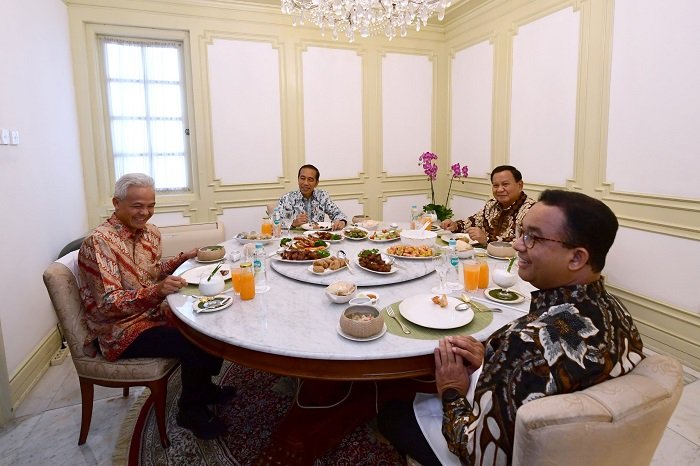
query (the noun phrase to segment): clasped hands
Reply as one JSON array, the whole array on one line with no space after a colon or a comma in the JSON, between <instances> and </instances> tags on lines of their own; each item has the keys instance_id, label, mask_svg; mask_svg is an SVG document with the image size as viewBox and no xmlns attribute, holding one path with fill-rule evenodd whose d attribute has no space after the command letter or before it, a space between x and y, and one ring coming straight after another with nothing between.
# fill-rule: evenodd
<instances>
[{"instance_id":1,"label":"clasped hands","mask_svg":"<svg viewBox=\"0 0 700 466\"><path fill-rule=\"evenodd\" d=\"M482 365L484 357L484 347L481 342L470 336L449 336L439 341L439 345L434 351L436 372L435 372L437 391L440 397L446 389L455 388L462 396L466 395L469 388L471 374Z\"/></svg>"}]
</instances>

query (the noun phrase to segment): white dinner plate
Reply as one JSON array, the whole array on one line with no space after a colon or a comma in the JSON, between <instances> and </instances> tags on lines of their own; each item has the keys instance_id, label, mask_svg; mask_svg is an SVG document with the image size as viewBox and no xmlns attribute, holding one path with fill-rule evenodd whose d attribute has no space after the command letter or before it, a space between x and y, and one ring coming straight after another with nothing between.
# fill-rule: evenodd
<instances>
[{"instance_id":1,"label":"white dinner plate","mask_svg":"<svg viewBox=\"0 0 700 466\"><path fill-rule=\"evenodd\" d=\"M196 313L202 313L215 312L229 307L233 302L233 297L229 295L218 295L210 297L203 297L195 299L192 305L193 311Z\"/></svg>"},{"instance_id":2,"label":"white dinner plate","mask_svg":"<svg viewBox=\"0 0 700 466\"><path fill-rule=\"evenodd\" d=\"M330 268L324 269L324 272L315 272L313 269L313 264L306 269L313 274L318 275L327 275L342 271L347 269L347 266L342 267L338 269L332 270ZM300 262L298 261L293 261L296 262Z\"/></svg>"},{"instance_id":3,"label":"white dinner plate","mask_svg":"<svg viewBox=\"0 0 700 466\"><path fill-rule=\"evenodd\" d=\"M370 241L380 243L389 242L399 240L401 239L400 236L394 237L396 238L380 239L374 239L373 240L372 235L377 233L376 232L374 233L369 235L368 238Z\"/></svg>"},{"instance_id":4,"label":"white dinner plate","mask_svg":"<svg viewBox=\"0 0 700 466\"><path fill-rule=\"evenodd\" d=\"M201 276L206 273L209 274L213 271L216 266L214 263L209 265L205 265L194 267L183 272L180 276L182 277L190 284L198 285L200 281ZM223 264L217 273L220 273L222 270L227 272L224 276L225 281L231 278L230 264Z\"/></svg>"},{"instance_id":5,"label":"white dinner plate","mask_svg":"<svg viewBox=\"0 0 700 466\"><path fill-rule=\"evenodd\" d=\"M329 230L333 227L331 222L314 222L312 223L305 223L301 225L301 228L308 231L322 231Z\"/></svg>"},{"instance_id":6,"label":"white dinner plate","mask_svg":"<svg viewBox=\"0 0 700 466\"><path fill-rule=\"evenodd\" d=\"M359 269L365 270L372 273L383 275L387 275L395 273L399 270L398 269L392 262L392 266L389 272L382 272L373 270L366 268L359 264L359 260L355 262Z\"/></svg>"},{"instance_id":7,"label":"white dinner plate","mask_svg":"<svg viewBox=\"0 0 700 466\"><path fill-rule=\"evenodd\" d=\"M471 239L467 233L446 233L439 237L448 244L450 239L460 239L472 245L478 244L478 241Z\"/></svg>"},{"instance_id":8,"label":"white dinner plate","mask_svg":"<svg viewBox=\"0 0 700 466\"><path fill-rule=\"evenodd\" d=\"M341 239L327 240L322 240L328 243L337 243L342 241L344 237L344 236L341 230L337 230L339 231L330 231L327 233L339 235ZM318 230L317 231L309 230L311 231L306 231L304 232L304 236L313 236L317 234Z\"/></svg>"},{"instance_id":9,"label":"white dinner plate","mask_svg":"<svg viewBox=\"0 0 700 466\"><path fill-rule=\"evenodd\" d=\"M518 297L514 299L503 299L498 297L495 292L501 289L498 287L494 287L484 290L484 296L488 299L492 301L504 304L515 304L523 302L526 298L518 292L511 289L509 291Z\"/></svg>"},{"instance_id":10,"label":"white dinner plate","mask_svg":"<svg viewBox=\"0 0 700 466\"><path fill-rule=\"evenodd\" d=\"M349 340L361 342L375 340L381 337L386 333L387 329L386 323L384 324L381 331L376 334L369 337L362 338L353 336L346 334L341 328L339 324L337 327L337 333L341 336Z\"/></svg>"},{"instance_id":11,"label":"white dinner plate","mask_svg":"<svg viewBox=\"0 0 700 466\"><path fill-rule=\"evenodd\" d=\"M369 232L367 229L360 227L349 227L344 230L344 235L346 239L352 240L356 240L356 241L365 239L369 236ZM354 230L356 229L365 232L365 236L359 238L348 236L347 233L348 230Z\"/></svg>"},{"instance_id":12,"label":"white dinner plate","mask_svg":"<svg viewBox=\"0 0 700 466\"><path fill-rule=\"evenodd\" d=\"M413 259L422 260L431 259L435 256L432 256L434 255L422 257L424 256L419 257L411 256L403 256L395 254L393 254L389 252L389 248L383 252L387 255L391 257L403 259Z\"/></svg>"},{"instance_id":13,"label":"white dinner plate","mask_svg":"<svg viewBox=\"0 0 700 466\"><path fill-rule=\"evenodd\" d=\"M199 263L206 264L208 264L220 262L224 260L224 258L217 259L211 260L201 260L197 258L195 258L195 261Z\"/></svg>"},{"instance_id":14,"label":"white dinner plate","mask_svg":"<svg viewBox=\"0 0 700 466\"><path fill-rule=\"evenodd\" d=\"M284 259L279 255L275 255L277 256L274 256L274 259L280 262L288 263L303 264L310 264L319 259L298 260L294 260Z\"/></svg>"},{"instance_id":15,"label":"white dinner plate","mask_svg":"<svg viewBox=\"0 0 700 466\"><path fill-rule=\"evenodd\" d=\"M434 295L430 294L420 294L404 299L399 305L399 311L402 316L413 323L424 327L436 329L449 329L461 327L471 322L475 316L472 308L465 311L456 311L454 307L463 302L453 297L447 297L448 303L447 307L441 307L432 301Z\"/></svg>"}]
</instances>

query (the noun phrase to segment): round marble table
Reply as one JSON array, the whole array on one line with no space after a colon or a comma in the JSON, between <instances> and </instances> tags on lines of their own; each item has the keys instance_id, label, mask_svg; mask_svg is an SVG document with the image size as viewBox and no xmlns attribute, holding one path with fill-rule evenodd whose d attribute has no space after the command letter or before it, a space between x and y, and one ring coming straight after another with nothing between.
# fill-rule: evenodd
<instances>
[{"instance_id":1,"label":"round marble table","mask_svg":"<svg viewBox=\"0 0 700 466\"><path fill-rule=\"evenodd\" d=\"M332 303L324 293L324 284L305 282L319 278L307 270L308 264L279 264L268 272L270 290L244 302L236 295L231 306L218 312L195 314L192 309L193 298L179 293L168 296L167 300L174 313L178 327L188 338L209 352L246 366L282 375L298 377L304 380L304 391L297 394L307 404L318 406L333 405L330 409L301 409L298 403L292 404L282 423L277 427L269 445L257 460L256 464L312 465L314 460L352 428L375 415L375 404L388 396L396 398L401 391L410 398L415 391L433 391L434 383L416 382L415 378L425 376L429 379L433 377L435 340L414 339L388 333L373 341L357 342L342 337L337 330L340 315L347 305ZM368 281L362 291L375 291L379 296L377 307L382 308L415 294L427 293L439 283L429 260L397 259L404 279L392 284L383 284L381 277L354 267L355 275L345 270L332 275L332 280L357 278L361 273ZM530 303L526 301L515 305L496 305L504 311L494 314L493 321L486 328L473 334L475 338L484 340L497 329L527 312ZM346 240L332 245L332 253L343 248L351 259L362 249L376 246L367 240L357 242ZM236 240L223 243L228 253L243 248ZM177 270L176 275L199 264L190 259ZM527 295L532 287L520 281L514 288ZM275 253L278 242L266 245L267 254ZM479 290L472 297L492 305ZM287 277L275 271L284 269ZM395 243L384 243L378 250ZM493 267L498 261L488 259Z\"/></svg>"},{"instance_id":2,"label":"round marble table","mask_svg":"<svg viewBox=\"0 0 700 466\"><path fill-rule=\"evenodd\" d=\"M167 299L179 322L180 329L191 339L210 352L251 367L280 374L309 378L345 380L369 380L401 378L433 374L433 351L437 341L414 339L388 333L376 340L365 342L350 341L338 334L337 330L340 315L347 305L332 303L324 293L324 286L300 281L305 276L313 279L317 277L307 270L308 264L284 264L285 267L297 268L297 279L293 280L281 275L273 268L268 273L270 290L249 301L243 301L235 295L233 305L219 312L195 314L192 309L193 298L180 294L172 294ZM389 285L366 287L363 291L373 290L379 294L378 308L382 308L410 296L421 293L430 293L430 289L438 283L437 275L429 273L420 277ZM483 300L504 310L495 314L491 325L473 335L477 339L485 339L497 329L527 312L529 305L528 301L515 305L497 304ZM353 242L346 240L332 245L332 250L344 249L350 257L356 257L356 251L375 245L369 241ZM409 270L429 268L430 260L396 259L400 266ZM355 276L346 271L333 274L333 279L351 279L359 274L373 275L355 267ZM228 253L243 247L234 240L223 243ZM199 264L192 260L182 264L176 274ZM532 287L522 282L514 287L527 295ZM266 245L266 250L270 255L277 249L277 243ZM483 290L472 296L483 298ZM494 267L497 261L489 259Z\"/></svg>"}]
</instances>

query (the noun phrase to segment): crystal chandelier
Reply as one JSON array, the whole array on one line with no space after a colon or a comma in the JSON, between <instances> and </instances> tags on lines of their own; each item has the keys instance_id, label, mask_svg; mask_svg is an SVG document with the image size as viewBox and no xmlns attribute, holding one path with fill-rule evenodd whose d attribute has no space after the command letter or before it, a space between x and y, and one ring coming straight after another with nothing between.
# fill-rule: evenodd
<instances>
[{"instance_id":1,"label":"crystal chandelier","mask_svg":"<svg viewBox=\"0 0 700 466\"><path fill-rule=\"evenodd\" d=\"M436 12L439 20L444 18L445 9L451 5L451 0L281 0L282 13L293 15L293 25L302 24L308 20L320 27L323 35L326 30L330 30L334 40L338 40L338 33L343 31L350 42L354 41L356 31L363 37L367 37L371 34L383 32L390 40L397 35L397 29L401 37L406 36L407 28L415 24L416 31L420 31L421 25L426 26L429 18Z\"/></svg>"}]
</instances>

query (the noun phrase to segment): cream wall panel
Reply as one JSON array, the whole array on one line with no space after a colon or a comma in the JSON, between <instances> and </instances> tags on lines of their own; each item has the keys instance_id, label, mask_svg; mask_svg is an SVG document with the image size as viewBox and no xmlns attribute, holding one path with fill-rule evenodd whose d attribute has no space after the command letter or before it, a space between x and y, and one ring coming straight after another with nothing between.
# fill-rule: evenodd
<instances>
[{"instance_id":1,"label":"cream wall panel","mask_svg":"<svg viewBox=\"0 0 700 466\"><path fill-rule=\"evenodd\" d=\"M160 227L163 226L168 226L185 225L191 223L189 219L183 216L182 212L156 212L150 220L150 222Z\"/></svg>"},{"instance_id":2,"label":"cream wall panel","mask_svg":"<svg viewBox=\"0 0 700 466\"><path fill-rule=\"evenodd\" d=\"M425 151L434 151L431 132L433 115L432 105L433 99L433 63L428 56L388 53L381 59L382 125L383 170L393 175L422 173L417 164L417 157Z\"/></svg>"},{"instance_id":3,"label":"cream wall panel","mask_svg":"<svg viewBox=\"0 0 700 466\"><path fill-rule=\"evenodd\" d=\"M222 184L238 184L256 182L275 182L282 174L282 139L280 105L280 83L279 50L270 43L244 40L214 39L207 49L211 121L212 144L215 172L213 177L219 179Z\"/></svg>"},{"instance_id":4,"label":"cream wall panel","mask_svg":"<svg viewBox=\"0 0 700 466\"><path fill-rule=\"evenodd\" d=\"M489 41L483 41L455 53L451 63L450 100L451 115L450 126L451 145L450 152L452 162L458 162L469 165L471 175L482 176L492 169L491 143L492 131L493 80L494 56L494 47Z\"/></svg>"},{"instance_id":5,"label":"cream wall panel","mask_svg":"<svg viewBox=\"0 0 700 466\"><path fill-rule=\"evenodd\" d=\"M348 218L349 223L354 215L362 215L364 208L362 204L356 199L337 199L333 198L335 203ZM326 216L326 220L329 220L328 216Z\"/></svg>"},{"instance_id":6,"label":"cream wall panel","mask_svg":"<svg viewBox=\"0 0 700 466\"><path fill-rule=\"evenodd\" d=\"M485 206L485 200L468 197L458 196L454 196L450 205L454 214L453 220L460 220L470 216L477 212Z\"/></svg>"},{"instance_id":7,"label":"cream wall panel","mask_svg":"<svg viewBox=\"0 0 700 466\"><path fill-rule=\"evenodd\" d=\"M222 209L222 213L218 217L218 221L223 224L226 237L228 239L232 238L241 232L256 231L260 232L262 221L265 215L265 206L249 206L251 207L228 208Z\"/></svg>"},{"instance_id":8,"label":"cream wall panel","mask_svg":"<svg viewBox=\"0 0 700 466\"><path fill-rule=\"evenodd\" d=\"M324 179L355 177L363 170L362 164L363 158L362 59L355 51L323 47L309 47L302 52L303 94L303 112L305 151L305 160L319 168Z\"/></svg>"},{"instance_id":9,"label":"cream wall panel","mask_svg":"<svg viewBox=\"0 0 700 466\"><path fill-rule=\"evenodd\" d=\"M641 295L665 302L700 315L700 295L697 291L698 287L698 264L700 264L700 248L696 241L679 238L623 227L619 231L608 258L605 270L609 282L629 290L637 290Z\"/></svg>"},{"instance_id":10,"label":"cream wall panel","mask_svg":"<svg viewBox=\"0 0 700 466\"><path fill-rule=\"evenodd\" d=\"M383 220L386 222L410 222L411 208L414 204L421 211L424 204L430 203L430 199L424 195L403 195L401 196L388 196L383 204Z\"/></svg>"},{"instance_id":11,"label":"cream wall panel","mask_svg":"<svg viewBox=\"0 0 700 466\"><path fill-rule=\"evenodd\" d=\"M616 191L638 192L700 199L700 183L694 182L679 173L695 174L700 172L699 146L700 96L697 84L700 80L700 30L697 26L697 19L700 15L700 3L693 0L678 0L662 4L651 0L616 0L613 30L612 69L610 87L610 105L607 156L607 174Z\"/></svg>"},{"instance_id":12,"label":"cream wall panel","mask_svg":"<svg viewBox=\"0 0 700 466\"><path fill-rule=\"evenodd\" d=\"M521 26L513 40L513 57L510 162L526 173L529 181L564 186L573 175L577 77L578 67L579 14L568 8Z\"/></svg>"}]
</instances>

